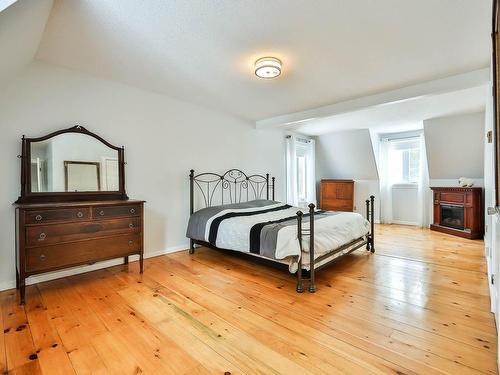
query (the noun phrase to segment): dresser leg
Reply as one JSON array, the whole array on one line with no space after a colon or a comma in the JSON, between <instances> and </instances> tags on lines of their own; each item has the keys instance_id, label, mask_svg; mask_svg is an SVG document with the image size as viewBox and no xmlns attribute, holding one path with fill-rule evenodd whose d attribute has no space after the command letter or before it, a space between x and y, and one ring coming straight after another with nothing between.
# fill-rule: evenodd
<instances>
[{"instance_id":1,"label":"dresser leg","mask_svg":"<svg viewBox=\"0 0 500 375\"><path fill-rule=\"evenodd\" d=\"M142 252L140 255L140 260L139 258L140 264L140 273L143 273L144 271L144 257Z\"/></svg>"},{"instance_id":2,"label":"dresser leg","mask_svg":"<svg viewBox=\"0 0 500 375\"><path fill-rule=\"evenodd\" d=\"M16 270L16 289L19 289L20 283L19 277L19 273L17 269Z\"/></svg>"},{"instance_id":3,"label":"dresser leg","mask_svg":"<svg viewBox=\"0 0 500 375\"><path fill-rule=\"evenodd\" d=\"M23 305L25 304L25 280L21 280L20 283L20 304Z\"/></svg>"},{"instance_id":4,"label":"dresser leg","mask_svg":"<svg viewBox=\"0 0 500 375\"><path fill-rule=\"evenodd\" d=\"M129 264L129 258L130 257L126 256L124 258L124 264Z\"/></svg>"}]
</instances>

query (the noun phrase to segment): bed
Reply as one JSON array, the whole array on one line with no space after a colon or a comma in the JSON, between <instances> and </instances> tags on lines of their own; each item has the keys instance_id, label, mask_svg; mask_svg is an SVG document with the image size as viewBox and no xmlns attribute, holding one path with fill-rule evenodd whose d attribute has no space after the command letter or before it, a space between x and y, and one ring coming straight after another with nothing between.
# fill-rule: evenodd
<instances>
[{"instance_id":1,"label":"bed","mask_svg":"<svg viewBox=\"0 0 500 375\"><path fill-rule=\"evenodd\" d=\"M366 220L361 214L350 212L338 212L317 210L312 202L307 208L294 207L275 200L275 178L264 175L248 175L238 169L231 169L222 174L210 173L195 174L194 170L190 170L190 217L187 230L187 236L190 240L190 254L194 254L196 244L217 249L234 251L288 266L289 271L297 277L296 291L300 293L304 291L304 280L309 282L308 290L312 293L316 292L315 273L335 260L362 247L374 253L374 196L366 200Z\"/></svg>"}]
</instances>

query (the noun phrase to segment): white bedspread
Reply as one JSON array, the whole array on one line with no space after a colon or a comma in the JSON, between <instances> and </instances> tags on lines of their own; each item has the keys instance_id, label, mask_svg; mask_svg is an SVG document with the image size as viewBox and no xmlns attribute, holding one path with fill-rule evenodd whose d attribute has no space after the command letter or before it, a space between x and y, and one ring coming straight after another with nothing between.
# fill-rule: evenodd
<instances>
[{"instance_id":1,"label":"white bedspread","mask_svg":"<svg viewBox=\"0 0 500 375\"><path fill-rule=\"evenodd\" d=\"M367 234L370 228L370 223L357 213L347 212L341 212L336 215L328 216L315 221L315 257L336 249L350 242ZM222 221L219 227L216 246L225 249L230 249L242 252L249 252L249 232L254 225L260 222L278 220L284 217L293 217L300 208L292 207L285 210L250 216L235 217ZM275 255L276 259L284 259L291 256L300 256L300 250L296 224L282 228L278 233L278 236ZM309 236L303 236L303 252L309 252ZM306 216L303 221L303 230L309 230L309 220ZM208 228L205 235L208 242Z\"/></svg>"}]
</instances>

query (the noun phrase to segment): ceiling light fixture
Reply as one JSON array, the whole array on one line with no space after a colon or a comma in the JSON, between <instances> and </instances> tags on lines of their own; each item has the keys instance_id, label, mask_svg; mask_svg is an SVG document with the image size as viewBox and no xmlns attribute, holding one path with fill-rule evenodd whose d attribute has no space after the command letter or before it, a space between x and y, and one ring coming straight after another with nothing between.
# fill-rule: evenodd
<instances>
[{"instance_id":1,"label":"ceiling light fixture","mask_svg":"<svg viewBox=\"0 0 500 375\"><path fill-rule=\"evenodd\" d=\"M269 79L277 77L281 74L282 67L282 63L279 59L272 57L264 57L259 59L255 63L255 75L260 78Z\"/></svg>"}]
</instances>

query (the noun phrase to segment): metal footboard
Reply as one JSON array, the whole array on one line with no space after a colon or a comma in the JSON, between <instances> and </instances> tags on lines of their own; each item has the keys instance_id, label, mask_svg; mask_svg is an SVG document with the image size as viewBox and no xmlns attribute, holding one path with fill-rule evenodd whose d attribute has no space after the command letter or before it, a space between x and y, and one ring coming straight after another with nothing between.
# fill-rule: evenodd
<instances>
[{"instance_id":1,"label":"metal footboard","mask_svg":"<svg viewBox=\"0 0 500 375\"><path fill-rule=\"evenodd\" d=\"M366 202L366 217L370 224L370 230L365 239L360 238L342 246L335 250L315 259L314 225L315 205L309 203L309 229L303 229L303 215L302 211L297 211L297 233L301 255L298 261L297 282L296 291L301 294L304 290L303 282L305 280L309 281L309 292L313 294L316 290L315 279L315 274L318 269L328 265L340 257L335 257L336 254L350 247L353 247L342 256L346 255L365 245L368 251L375 252L374 239L374 223L375 219L374 204L374 198L373 194ZM309 245L310 269L308 277L304 277L302 266L303 242L303 238L309 236ZM331 257L330 261L324 263L319 267L315 267L321 262Z\"/></svg>"}]
</instances>

